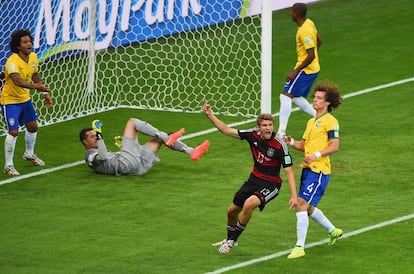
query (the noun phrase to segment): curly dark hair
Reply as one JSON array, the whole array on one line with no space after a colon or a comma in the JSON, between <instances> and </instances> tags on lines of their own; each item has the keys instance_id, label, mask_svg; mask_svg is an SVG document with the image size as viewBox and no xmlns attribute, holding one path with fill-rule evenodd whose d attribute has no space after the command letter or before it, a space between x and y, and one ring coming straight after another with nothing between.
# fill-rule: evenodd
<instances>
[{"instance_id":1,"label":"curly dark hair","mask_svg":"<svg viewBox=\"0 0 414 274\"><path fill-rule=\"evenodd\" d=\"M323 81L319 82L315 85L314 92L319 91L325 92L326 96L326 101L331 103L328 106L328 112L331 112L332 110L337 108L342 102L342 97L340 94L339 87L335 84L329 81Z\"/></svg>"},{"instance_id":2,"label":"curly dark hair","mask_svg":"<svg viewBox=\"0 0 414 274\"><path fill-rule=\"evenodd\" d=\"M20 42L22 37L27 36L29 36L31 40L32 44L33 43L33 39L32 35L30 31L26 29L20 29L15 31L11 34L11 38L9 44L10 50L14 53L18 53L19 51L18 47L20 46Z\"/></svg>"}]
</instances>

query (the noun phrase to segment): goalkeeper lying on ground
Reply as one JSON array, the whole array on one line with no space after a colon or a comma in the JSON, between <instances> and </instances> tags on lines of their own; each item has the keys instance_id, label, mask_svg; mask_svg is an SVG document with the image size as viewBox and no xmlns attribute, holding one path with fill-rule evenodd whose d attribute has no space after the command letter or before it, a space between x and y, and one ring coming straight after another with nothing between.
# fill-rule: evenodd
<instances>
[{"instance_id":1,"label":"goalkeeper lying on ground","mask_svg":"<svg viewBox=\"0 0 414 274\"><path fill-rule=\"evenodd\" d=\"M178 139L184 134L184 128L178 131L170 134L160 131L148 123L135 118L130 118L125 127L122 139L116 139L116 144L120 147L120 151L115 153L107 150L102 134L102 123L98 120L92 121L92 127L82 129L79 134L80 140L86 149L85 156L85 162L97 173L113 175L140 175L148 172L155 162L160 162L156 153L163 143L174 150L186 153L190 156L192 160L198 160L209 148L210 142L207 140L200 145L194 148L188 146ZM138 144L138 132L154 137L143 145Z\"/></svg>"}]
</instances>

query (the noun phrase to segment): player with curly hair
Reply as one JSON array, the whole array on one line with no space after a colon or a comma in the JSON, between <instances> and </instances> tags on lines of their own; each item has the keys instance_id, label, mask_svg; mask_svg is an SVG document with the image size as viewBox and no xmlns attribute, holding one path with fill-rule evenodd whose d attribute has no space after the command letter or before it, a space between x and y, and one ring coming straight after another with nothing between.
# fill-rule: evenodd
<instances>
[{"instance_id":1,"label":"player with curly hair","mask_svg":"<svg viewBox=\"0 0 414 274\"><path fill-rule=\"evenodd\" d=\"M324 194L330 180L331 168L330 155L339 150L339 125L338 121L331 113L332 110L337 108L341 104L342 98L339 92L338 86L328 81L324 81L316 84L313 96L313 107L316 111L316 116L308 121L301 141L296 141L290 136L285 136L285 141L297 150L304 152L304 159L301 165L302 169L301 182L297 200L296 212L297 222L296 226L297 230L297 240L296 245L288 257L290 259L298 258L305 255L304 247L309 225L309 217L326 230L329 236L329 245L334 245L338 238L342 236L343 232L341 229L335 227L331 222L317 206Z\"/></svg>"},{"instance_id":2,"label":"player with curly hair","mask_svg":"<svg viewBox=\"0 0 414 274\"><path fill-rule=\"evenodd\" d=\"M24 160L30 161L37 166L44 166L45 162L35 155L34 150L37 137L38 127L38 117L30 96L30 90L37 90L43 94L47 108L52 106L51 90L44 83L39 74L39 63L37 55L32 50L33 42L33 38L29 30L24 29L20 29L13 32L9 44L12 54L7 60L5 66L5 82L0 97L0 102L4 116L7 129L7 134L5 140L5 166L4 173L15 176L20 174L16 169L14 165L14 152L20 126L26 126L25 140L26 148L23 157Z\"/></svg>"}]
</instances>

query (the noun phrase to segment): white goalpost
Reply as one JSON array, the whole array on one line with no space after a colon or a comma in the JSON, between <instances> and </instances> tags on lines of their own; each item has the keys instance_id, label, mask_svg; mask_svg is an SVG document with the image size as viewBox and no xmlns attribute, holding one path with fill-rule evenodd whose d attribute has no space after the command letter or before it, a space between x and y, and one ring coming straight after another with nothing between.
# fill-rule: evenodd
<instances>
[{"instance_id":1,"label":"white goalpost","mask_svg":"<svg viewBox=\"0 0 414 274\"><path fill-rule=\"evenodd\" d=\"M20 28L30 29L34 38L34 50L40 58L40 74L52 91L54 106L48 110L42 107L42 98L33 92L33 99L37 107L40 124L45 125L119 107L189 112L199 112L204 96L214 103L215 111L225 115L255 116L261 112L271 113L272 23L272 0L69 0L65 1L51 0L1 0L0 5L0 23L2 27L0 47L0 63L2 70L10 51L8 45L11 32ZM0 125L5 128L2 120Z\"/></svg>"},{"instance_id":2,"label":"white goalpost","mask_svg":"<svg viewBox=\"0 0 414 274\"><path fill-rule=\"evenodd\" d=\"M261 26L262 30L261 41L261 72L262 70L261 79L261 113L272 113L271 106L272 77L272 9L270 0L262 0L262 15Z\"/></svg>"}]
</instances>

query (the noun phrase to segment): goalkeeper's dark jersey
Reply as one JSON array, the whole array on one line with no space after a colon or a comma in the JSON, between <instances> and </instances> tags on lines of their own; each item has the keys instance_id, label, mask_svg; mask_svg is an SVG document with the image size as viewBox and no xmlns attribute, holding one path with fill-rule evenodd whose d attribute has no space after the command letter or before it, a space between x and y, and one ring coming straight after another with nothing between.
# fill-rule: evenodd
<instances>
[{"instance_id":1,"label":"goalkeeper's dark jersey","mask_svg":"<svg viewBox=\"0 0 414 274\"><path fill-rule=\"evenodd\" d=\"M268 140L264 140L260 137L257 129L250 130L238 130L238 134L242 140L247 140L249 143L253 158L254 164L252 173L250 175L250 179L254 181L263 180L273 182L282 182L280 175L280 170L281 166L286 167L292 166L293 164L291 156L288 151L286 143L282 140L274 133L272 134L272 138Z\"/></svg>"}]
</instances>

